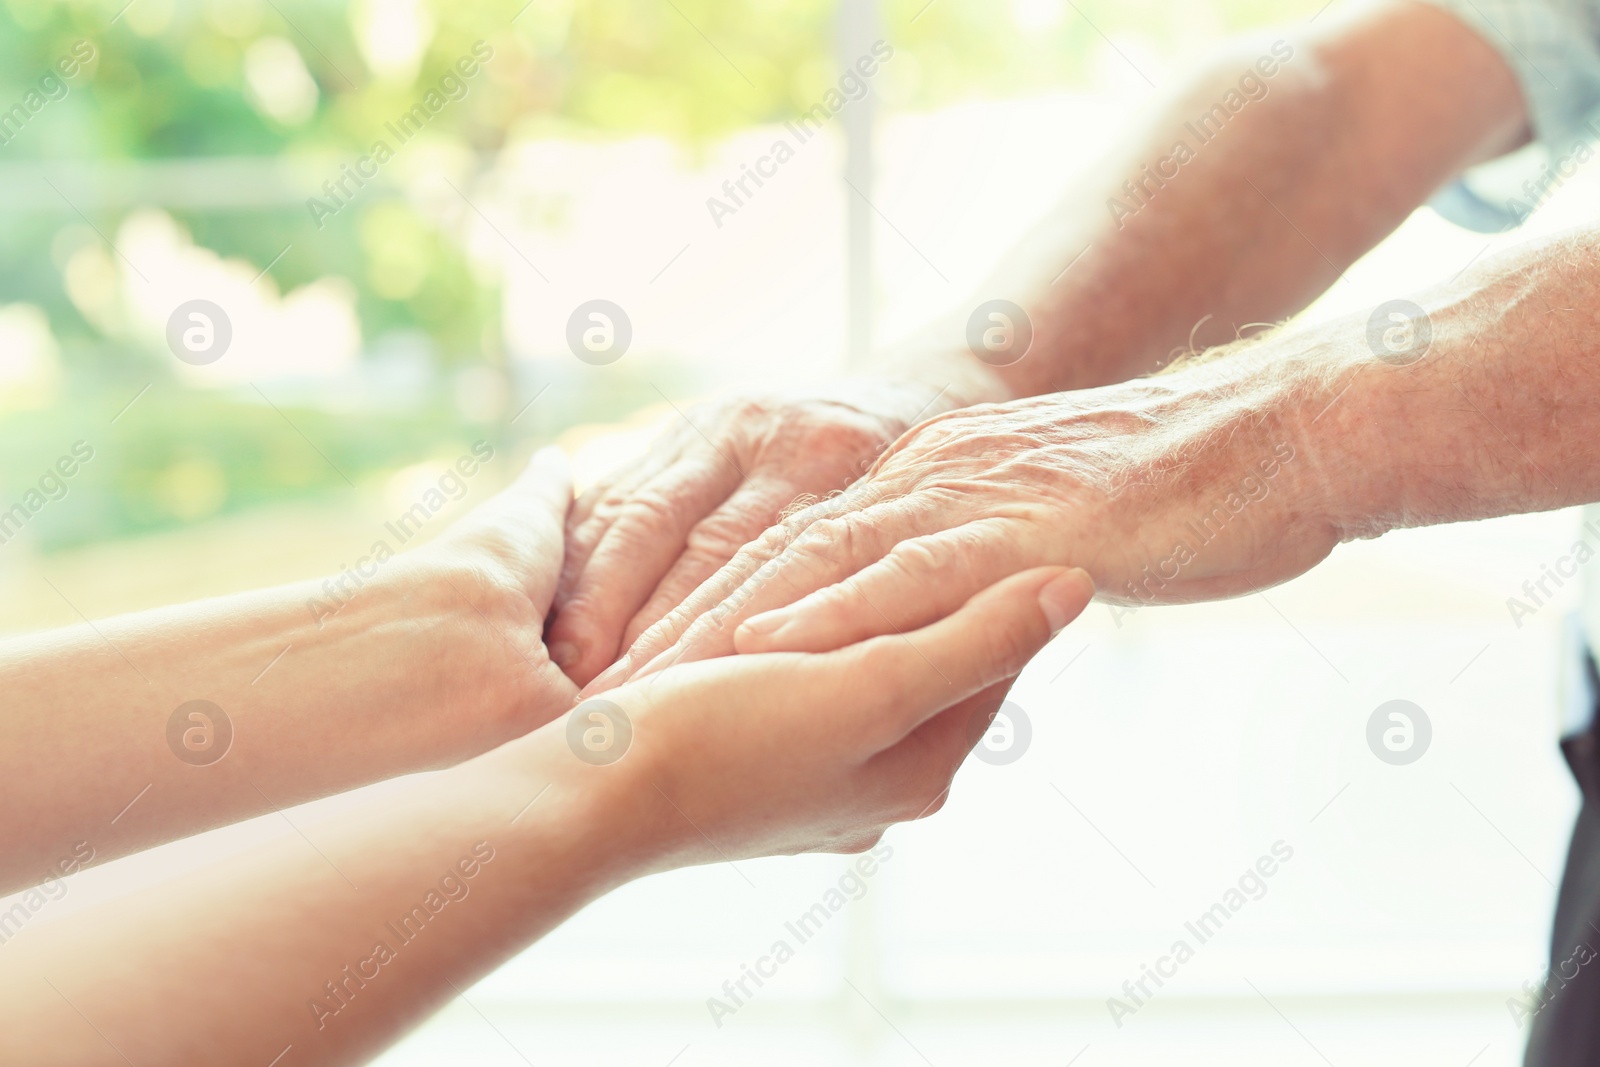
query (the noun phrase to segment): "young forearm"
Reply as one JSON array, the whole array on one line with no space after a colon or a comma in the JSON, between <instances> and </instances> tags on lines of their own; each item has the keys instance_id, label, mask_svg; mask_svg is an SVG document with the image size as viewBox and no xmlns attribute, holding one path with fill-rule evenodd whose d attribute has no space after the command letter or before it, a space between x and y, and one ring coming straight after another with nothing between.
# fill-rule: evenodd
<instances>
[{"instance_id":1,"label":"young forearm","mask_svg":"<svg viewBox=\"0 0 1600 1067\"><path fill-rule=\"evenodd\" d=\"M0 950L0 1060L35 1065L268 1063L292 1045L285 1063L318 1064L361 1063L624 876L615 862L623 816L606 817L604 794L560 780L559 754L545 732L420 783L397 801L305 829L310 843L298 837L62 922L24 931Z\"/></svg>"},{"instance_id":2,"label":"young forearm","mask_svg":"<svg viewBox=\"0 0 1600 1067\"><path fill-rule=\"evenodd\" d=\"M593 898L630 879L686 865L807 851L865 851L890 824L932 814L948 796L951 777L972 745L972 726L992 717L1012 676L1087 604L1093 589L1081 572L1045 567L1001 582L931 626L817 655L738 656L680 667L649 684L624 687L594 705L386 798L381 807L299 826L305 835L100 908L0 938L0 1062L36 1065L140 1064L336 1064L362 1061Z\"/></svg>"},{"instance_id":3,"label":"young forearm","mask_svg":"<svg viewBox=\"0 0 1600 1067\"><path fill-rule=\"evenodd\" d=\"M8 741L0 760L0 787L12 825L0 863L0 888L40 883L76 852L104 860L173 838L407 771L447 765L489 748L538 722L512 702L505 680L511 652L467 599L479 594L466 575L407 558L397 559L357 591L347 581L341 609L317 581L148 612L10 642L0 651L0 684L5 690ZM64 752L74 764L70 776L59 773Z\"/></svg>"},{"instance_id":4,"label":"young forearm","mask_svg":"<svg viewBox=\"0 0 1600 1067\"><path fill-rule=\"evenodd\" d=\"M1270 36L1217 59L1142 122L1106 164L1095 167L1005 259L983 287L952 316L889 357L892 365L929 365L948 379L963 359L976 363L965 338L971 307L989 299L1006 298L1024 309L1034 333L1027 355L1011 365L969 373L995 381L987 400L1096 386L1150 371L1181 351L1230 341L1248 324L1279 320L1301 309L1461 168L1513 145L1523 136L1523 112L1515 81L1489 46L1451 16L1419 4L1392 4L1307 37L1276 41ZM1245 76L1253 78L1249 96L1240 90Z\"/></svg>"}]
</instances>

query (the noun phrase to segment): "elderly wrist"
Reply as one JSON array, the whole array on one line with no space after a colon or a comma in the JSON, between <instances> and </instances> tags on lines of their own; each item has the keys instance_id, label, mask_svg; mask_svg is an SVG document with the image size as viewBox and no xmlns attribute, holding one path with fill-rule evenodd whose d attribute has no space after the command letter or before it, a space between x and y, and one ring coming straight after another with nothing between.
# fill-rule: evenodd
<instances>
[{"instance_id":1,"label":"elderly wrist","mask_svg":"<svg viewBox=\"0 0 1600 1067\"><path fill-rule=\"evenodd\" d=\"M1275 407L1283 438L1292 444L1298 458L1289 503L1297 519L1317 523L1331 529L1339 541L1375 536L1386 528L1382 517L1392 463L1383 444L1382 414L1374 408L1368 386L1374 384L1374 365L1369 351L1351 346L1344 330L1333 329L1318 335L1284 338L1287 347L1265 353L1269 362L1260 372L1265 378L1274 379Z\"/></svg>"},{"instance_id":2,"label":"elderly wrist","mask_svg":"<svg viewBox=\"0 0 1600 1067\"><path fill-rule=\"evenodd\" d=\"M1332 532L1339 540L1358 535L1369 512L1374 464L1357 454L1366 446L1367 418L1353 384L1361 381L1361 359L1327 337L1282 334L1208 358L1203 358L1156 379L1169 378L1214 411L1209 437L1236 453L1231 468L1271 480L1266 491L1275 501L1271 511L1284 533L1313 527Z\"/></svg>"}]
</instances>

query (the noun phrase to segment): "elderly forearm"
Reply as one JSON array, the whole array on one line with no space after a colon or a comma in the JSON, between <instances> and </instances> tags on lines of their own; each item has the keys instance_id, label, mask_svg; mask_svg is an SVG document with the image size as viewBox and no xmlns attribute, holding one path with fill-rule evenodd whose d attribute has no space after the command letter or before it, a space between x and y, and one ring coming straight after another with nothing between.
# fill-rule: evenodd
<instances>
[{"instance_id":1,"label":"elderly forearm","mask_svg":"<svg viewBox=\"0 0 1600 1067\"><path fill-rule=\"evenodd\" d=\"M1404 355L1365 363L1351 375L1348 392L1322 421L1325 430L1350 439L1343 507L1347 536L1373 536L1388 529L1536 511L1600 500L1600 466L1592 462L1600 436L1600 228L1589 227L1529 245L1475 268L1460 281L1416 298L1429 316L1415 336L1432 335L1424 355L1410 363ZM1345 344L1354 348L1358 343L1352 323Z\"/></svg>"},{"instance_id":2,"label":"elderly forearm","mask_svg":"<svg viewBox=\"0 0 1600 1067\"><path fill-rule=\"evenodd\" d=\"M1523 105L1512 75L1487 43L1451 16L1420 4L1390 2L1339 24L1331 13L1309 37L1259 41L1222 56L1141 124L1113 159L1095 169L1004 260L993 276L956 314L890 357L956 377L948 368L966 357L968 315L983 301L1002 297L1022 307L1032 323L1033 343L1020 361L990 371L990 399L1101 385L1149 371L1180 350L1228 342L1250 323L1278 320L1299 310L1461 168L1517 144L1526 135Z\"/></svg>"}]
</instances>

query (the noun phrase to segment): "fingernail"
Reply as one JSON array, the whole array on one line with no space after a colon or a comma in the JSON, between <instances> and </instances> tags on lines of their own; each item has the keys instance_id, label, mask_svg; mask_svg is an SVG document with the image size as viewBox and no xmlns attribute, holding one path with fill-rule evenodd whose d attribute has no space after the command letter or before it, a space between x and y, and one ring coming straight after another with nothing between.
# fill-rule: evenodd
<instances>
[{"instance_id":1,"label":"fingernail","mask_svg":"<svg viewBox=\"0 0 1600 1067\"><path fill-rule=\"evenodd\" d=\"M1092 581L1082 569L1072 569L1048 582L1039 592L1039 603L1049 625L1052 637L1067 626L1080 610L1086 584L1092 589Z\"/></svg>"},{"instance_id":2,"label":"fingernail","mask_svg":"<svg viewBox=\"0 0 1600 1067\"><path fill-rule=\"evenodd\" d=\"M549 651L552 660L556 665L564 670L576 663L580 657L581 651L575 644L568 642L558 642L550 647Z\"/></svg>"},{"instance_id":3,"label":"fingernail","mask_svg":"<svg viewBox=\"0 0 1600 1067\"><path fill-rule=\"evenodd\" d=\"M755 616L745 621L738 629L752 636L767 636L779 629L788 622L788 613L780 610L768 612Z\"/></svg>"}]
</instances>

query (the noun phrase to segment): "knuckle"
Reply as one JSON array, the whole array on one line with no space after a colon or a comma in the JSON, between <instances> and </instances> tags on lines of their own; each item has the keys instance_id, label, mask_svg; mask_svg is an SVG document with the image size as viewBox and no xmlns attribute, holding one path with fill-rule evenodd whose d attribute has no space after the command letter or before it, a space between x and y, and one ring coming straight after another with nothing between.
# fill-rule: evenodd
<instances>
[{"instance_id":1,"label":"knuckle","mask_svg":"<svg viewBox=\"0 0 1600 1067\"><path fill-rule=\"evenodd\" d=\"M721 542L731 543L736 546L755 540L779 517L773 503L755 501L748 498L736 496L715 509L696 524L692 533Z\"/></svg>"},{"instance_id":2,"label":"knuckle","mask_svg":"<svg viewBox=\"0 0 1600 1067\"><path fill-rule=\"evenodd\" d=\"M806 530L801 542L805 548L826 554L830 554L848 547L854 536L854 532L850 524L842 518L826 518L815 522Z\"/></svg>"},{"instance_id":3,"label":"knuckle","mask_svg":"<svg viewBox=\"0 0 1600 1067\"><path fill-rule=\"evenodd\" d=\"M860 836L848 840L837 846L836 850L839 854L856 855L866 853L880 844L887 827L877 827Z\"/></svg>"},{"instance_id":4,"label":"knuckle","mask_svg":"<svg viewBox=\"0 0 1600 1067\"><path fill-rule=\"evenodd\" d=\"M797 547L802 547L809 553L832 559L854 560L860 557L870 542L870 532L868 523L857 511L818 520L807 528Z\"/></svg>"},{"instance_id":5,"label":"knuckle","mask_svg":"<svg viewBox=\"0 0 1600 1067\"><path fill-rule=\"evenodd\" d=\"M630 494L609 486L606 491L594 502L589 513L592 520L610 521L623 512L632 498Z\"/></svg>"},{"instance_id":6,"label":"knuckle","mask_svg":"<svg viewBox=\"0 0 1600 1067\"><path fill-rule=\"evenodd\" d=\"M804 529L804 524L798 521L798 516L789 516L777 523L768 527L746 545L740 554L755 557L768 558L782 552L791 544Z\"/></svg>"},{"instance_id":7,"label":"knuckle","mask_svg":"<svg viewBox=\"0 0 1600 1067\"><path fill-rule=\"evenodd\" d=\"M941 574L949 562L928 540L919 538L901 542L894 547L886 558L886 564L897 575L910 579L923 580Z\"/></svg>"},{"instance_id":8,"label":"knuckle","mask_svg":"<svg viewBox=\"0 0 1600 1067\"><path fill-rule=\"evenodd\" d=\"M569 550L578 548L591 549L599 542L610 525L611 517L594 514L572 526L568 535L569 541Z\"/></svg>"},{"instance_id":9,"label":"knuckle","mask_svg":"<svg viewBox=\"0 0 1600 1067\"><path fill-rule=\"evenodd\" d=\"M642 490L634 495L621 507L618 522L625 521L647 529L657 528L669 524L676 518L679 507L671 500L656 490Z\"/></svg>"},{"instance_id":10,"label":"knuckle","mask_svg":"<svg viewBox=\"0 0 1600 1067\"><path fill-rule=\"evenodd\" d=\"M726 570L730 577L736 575L742 578L752 574L771 561L780 558L784 553L783 547L775 547L766 534L756 540L747 542L737 547L726 565Z\"/></svg>"},{"instance_id":11,"label":"knuckle","mask_svg":"<svg viewBox=\"0 0 1600 1067\"><path fill-rule=\"evenodd\" d=\"M731 527L731 523L721 519L709 519L692 529L685 541L685 556L718 565L730 559L746 542L742 534Z\"/></svg>"},{"instance_id":12,"label":"knuckle","mask_svg":"<svg viewBox=\"0 0 1600 1067\"><path fill-rule=\"evenodd\" d=\"M817 451L828 457L843 457L853 461L856 457L870 455L883 445L885 436L880 429L868 426L856 420L842 418L835 414L829 414L809 421L806 435Z\"/></svg>"}]
</instances>

